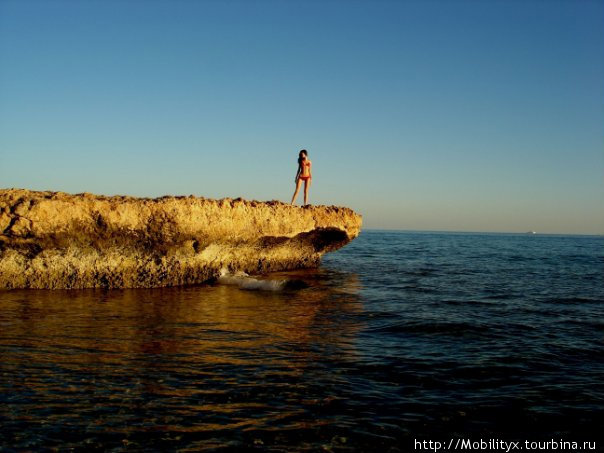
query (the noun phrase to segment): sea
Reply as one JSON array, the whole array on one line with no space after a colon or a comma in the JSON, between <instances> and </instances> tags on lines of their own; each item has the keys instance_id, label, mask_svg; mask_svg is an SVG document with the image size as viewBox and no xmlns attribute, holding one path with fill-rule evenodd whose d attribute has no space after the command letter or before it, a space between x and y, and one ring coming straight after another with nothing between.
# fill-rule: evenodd
<instances>
[{"instance_id":1,"label":"sea","mask_svg":"<svg viewBox=\"0 0 604 453\"><path fill-rule=\"evenodd\" d=\"M205 285L152 289L106 290L14 290L0 292L0 451L141 451L394 452L472 450L604 451L604 236L366 231L344 248L325 256L319 268L257 276L231 273Z\"/></svg>"}]
</instances>

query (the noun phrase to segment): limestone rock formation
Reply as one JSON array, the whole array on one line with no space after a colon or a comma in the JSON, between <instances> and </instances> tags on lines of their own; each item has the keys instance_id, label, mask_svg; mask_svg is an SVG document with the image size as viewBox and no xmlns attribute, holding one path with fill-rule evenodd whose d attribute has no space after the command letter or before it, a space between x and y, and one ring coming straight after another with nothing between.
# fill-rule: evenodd
<instances>
[{"instance_id":1,"label":"limestone rock formation","mask_svg":"<svg viewBox=\"0 0 604 453\"><path fill-rule=\"evenodd\" d=\"M100 196L87 193L72 195L60 192L42 192L19 189L0 190L0 288L111 288L168 286L201 283L219 275L221 269L254 273L317 266L323 254L341 247L356 237L360 231L362 217L348 208L328 206L296 207L278 201L262 202L233 199L214 200L190 196L167 196L154 199L123 196Z\"/></svg>"}]
</instances>

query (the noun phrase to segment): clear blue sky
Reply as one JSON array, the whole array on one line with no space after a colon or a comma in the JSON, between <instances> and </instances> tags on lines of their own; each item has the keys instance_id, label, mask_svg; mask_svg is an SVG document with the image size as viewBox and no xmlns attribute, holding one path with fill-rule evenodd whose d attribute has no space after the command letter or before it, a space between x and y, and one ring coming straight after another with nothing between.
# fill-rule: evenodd
<instances>
[{"instance_id":1,"label":"clear blue sky","mask_svg":"<svg viewBox=\"0 0 604 453\"><path fill-rule=\"evenodd\" d=\"M350 206L364 215L367 228L582 233L604 234L604 1L412 1L56 1L0 0L0 187L145 196L176 194L290 201L298 149L306 148L313 163L312 203Z\"/></svg>"}]
</instances>

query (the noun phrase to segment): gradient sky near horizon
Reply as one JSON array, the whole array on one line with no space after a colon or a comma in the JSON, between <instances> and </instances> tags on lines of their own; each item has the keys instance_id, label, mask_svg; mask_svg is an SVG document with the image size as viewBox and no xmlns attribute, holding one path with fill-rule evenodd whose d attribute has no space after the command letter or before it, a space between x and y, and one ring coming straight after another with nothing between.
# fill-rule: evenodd
<instances>
[{"instance_id":1,"label":"gradient sky near horizon","mask_svg":"<svg viewBox=\"0 0 604 453\"><path fill-rule=\"evenodd\" d=\"M121 1L0 0L0 187L145 196L176 194L290 201L298 150L308 148L314 172L311 203L347 205L364 215L364 227L396 229L604 234L604 1L264 1L125 0Z\"/></svg>"}]
</instances>

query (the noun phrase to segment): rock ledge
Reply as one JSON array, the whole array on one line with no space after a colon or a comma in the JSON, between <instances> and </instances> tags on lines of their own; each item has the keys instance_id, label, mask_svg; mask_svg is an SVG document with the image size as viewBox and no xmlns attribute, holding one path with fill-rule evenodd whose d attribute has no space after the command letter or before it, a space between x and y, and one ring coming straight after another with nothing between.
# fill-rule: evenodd
<instances>
[{"instance_id":1,"label":"rock ledge","mask_svg":"<svg viewBox=\"0 0 604 453\"><path fill-rule=\"evenodd\" d=\"M349 208L328 206L296 207L277 201L263 202L229 199L214 200L191 196L166 196L154 199L123 196L102 196L85 193L74 195L61 192L43 192L20 189L0 190L0 288L93 288L157 287L201 283L219 275L221 269L254 273L317 266L323 254L341 247L359 235L362 218Z\"/></svg>"}]
</instances>

